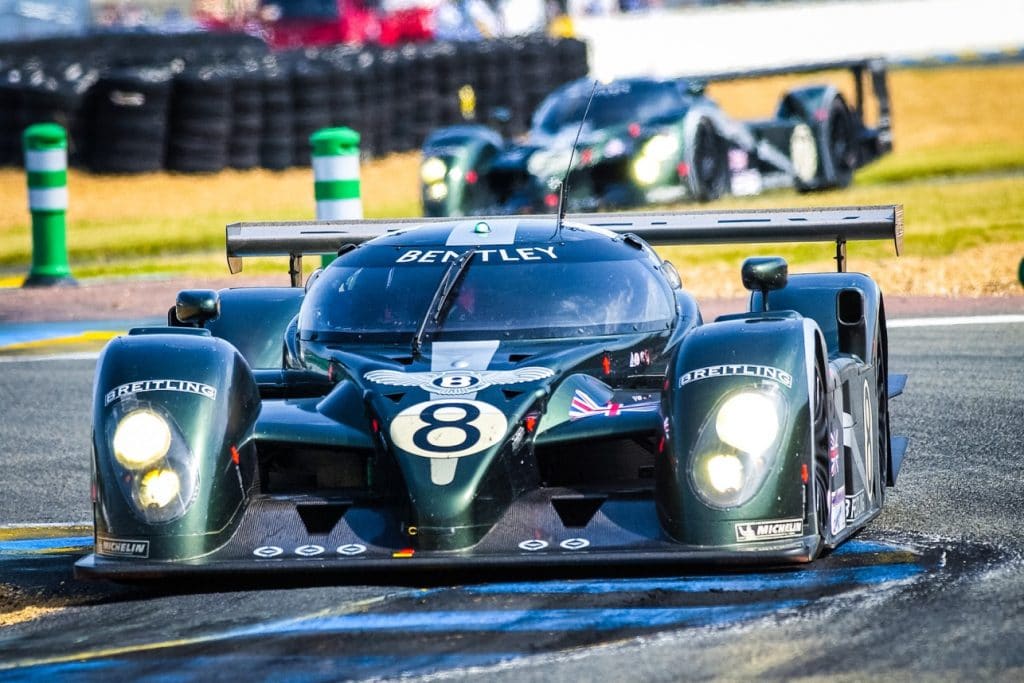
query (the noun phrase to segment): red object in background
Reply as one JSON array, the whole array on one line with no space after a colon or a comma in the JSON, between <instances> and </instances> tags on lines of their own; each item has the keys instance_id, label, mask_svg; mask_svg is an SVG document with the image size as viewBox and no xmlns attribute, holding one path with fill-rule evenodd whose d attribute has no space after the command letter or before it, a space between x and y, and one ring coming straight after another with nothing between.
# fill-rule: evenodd
<instances>
[{"instance_id":1,"label":"red object in background","mask_svg":"<svg viewBox=\"0 0 1024 683\"><path fill-rule=\"evenodd\" d=\"M353 44L377 43L388 46L409 42L432 41L434 33L433 10L425 7L400 10L388 14L380 13L368 8L361 0L337 0L337 17L329 19L317 18L300 19L296 18L261 22L262 31L272 48L282 49L342 43Z\"/></svg>"}]
</instances>

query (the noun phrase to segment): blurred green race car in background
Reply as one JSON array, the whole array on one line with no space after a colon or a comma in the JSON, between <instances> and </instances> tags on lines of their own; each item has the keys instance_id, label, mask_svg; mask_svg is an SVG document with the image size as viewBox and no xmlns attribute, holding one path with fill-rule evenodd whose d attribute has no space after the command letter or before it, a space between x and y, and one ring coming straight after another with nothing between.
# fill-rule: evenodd
<instances>
[{"instance_id":1,"label":"blurred green race car in background","mask_svg":"<svg viewBox=\"0 0 1024 683\"><path fill-rule=\"evenodd\" d=\"M575 211L603 210L689 200L710 201L724 195L754 195L765 189L790 186L805 191L848 186L855 170L892 150L885 65L882 60L862 60L671 79L629 78L596 85L589 79L576 80L549 94L534 113L530 129L522 140L508 140L492 128L478 124L450 126L435 131L425 140L421 170L422 202L426 216L448 216L551 212L558 205L562 183L565 178L567 210ZM852 106L834 85L806 85L784 93L772 117L759 120L733 120L703 93L708 82L849 68L854 77L856 89ZM878 108L877 125L870 128L864 121L865 80L870 82Z\"/></svg>"}]
</instances>

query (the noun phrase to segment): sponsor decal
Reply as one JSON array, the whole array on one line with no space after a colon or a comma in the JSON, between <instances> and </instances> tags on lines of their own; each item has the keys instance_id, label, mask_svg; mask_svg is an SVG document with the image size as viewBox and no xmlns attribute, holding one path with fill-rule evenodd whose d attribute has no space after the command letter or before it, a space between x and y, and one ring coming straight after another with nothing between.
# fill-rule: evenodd
<instances>
[{"instance_id":1,"label":"sponsor decal","mask_svg":"<svg viewBox=\"0 0 1024 683\"><path fill-rule=\"evenodd\" d=\"M558 259L555 247L531 247L511 248L477 249L475 258L484 263L496 263L553 261ZM408 250L396 259L396 263L417 263L421 264L438 263L446 263L458 259L464 252L439 248L438 250Z\"/></svg>"},{"instance_id":2,"label":"sponsor decal","mask_svg":"<svg viewBox=\"0 0 1024 683\"><path fill-rule=\"evenodd\" d=\"M296 548L294 552L298 555L304 557L311 557L319 555L326 551L323 546L309 544L311 545L303 545Z\"/></svg>"},{"instance_id":3,"label":"sponsor decal","mask_svg":"<svg viewBox=\"0 0 1024 683\"><path fill-rule=\"evenodd\" d=\"M734 525L737 542L747 542L797 537L801 537L803 525L802 519L795 518L793 519L769 520L749 522L741 522Z\"/></svg>"},{"instance_id":4,"label":"sponsor decal","mask_svg":"<svg viewBox=\"0 0 1024 683\"><path fill-rule=\"evenodd\" d=\"M846 527L845 504L845 486L831 493L830 508L830 528L833 536L841 532Z\"/></svg>"},{"instance_id":5,"label":"sponsor decal","mask_svg":"<svg viewBox=\"0 0 1024 683\"><path fill-rule=\"evenodd\" d=\"M610 401L602 405L598 403L582 390L577 389L571 402L568 415L571 421L599 415L605 417L615 417L625 413L641 413L654 412L659 409L660 401L656 400L651 400L628 404L618 403Z\"/></svg>"},{"instance_id":6,"label":"sponsor decal","mask_svg":"<svg viewBox=\"0 0 1024 683\"><path fill-rule=\"evenodd\" d=\"M863 490L845 497L845 517L847 521L853 521L864 512L866 508L865 503L865 494Z\"/></svg>"},{"instance_id":7,"label":"sponsor decal","mask_svg":"<svg viewBox=\"0 0 1024 683\"><path fill-rule=\"evenodd\" d=\"M454 480L456 459L477 453L501 441L509 430L506 416L495 406L478 401L463 399L443 399L419 403L403 410L391 421L390 436L395 446L408 453L431 459L431 481L438 485L445 485Z\"/></svg>"},{"instance_id":8,"label":"sponsor decal","mask_svg":"<svg viewBox=\"0 0 1024 683\"><path fill-rule=\"evenodd\" d=\"M466 370L414 372L408 373L389 370L377 370L366 373L363 377L372 383L390 386L413 386L433 394L444 396L453 396L478 392L490 386L514 384L537 381L554 376L554 371L548 368L536 366L531 366L509 370L484 371Z\"/></svg>"},{"instance_id":9,"label":"sponsor decal","mask_svg":"<svg viewBox=\"0 0 1024 683\"><path fill-rule=\"evenodd\" d=\"M839 459L838 436L837 430L830 430L829 435L828 457L829 457L830 476L834 478L834 477L838 476Z\"/></svg>"},{"instance_id":10,"label":"sponsor decal","mask_svg":"<svg viewBox=\"0 0 1024 683\"><path fill-rule=\"evenodd\" d=\"M354 556L366 553L367 549L366 545L355 543L343 545L337 548L337 554L345 556Z\"/></svg>"},{"instance_id":11,"label":"sponsor decal","mask_svg":"<svg viewBox=\"0 0 1024 683\"><path fill-rule=\"evenodd\" d=\"M216 399L217 391L215 387L203 383L177 379L158 379L154 380L145 380L123 384L105 393L105 407L118 400L139 393L158 391L170 391L195 394L211 399Z\"/></svg>"},{"instance_id":12,"label":"sponsor decal","mask_svg":"<svg viewBox=\"0 0 1024 683\"><path fill-rule=\"evenodd\" d=\"M651 364L651 355L648 348L630 353L629 368L635 368L641 366L647 366Z\"/></svg>"},{"instance_id":13,"label":"sponsor decal","mask_svg":"<svg viewBox=\"0 0 1024 683\"><path fill-rule=\"evenodd\" d=\"M531 552L539 551L548 547L549 543L546 541L538 539L532 539L530 540L524 541L518 544L518 547L523 550Z\"/></svg>"},{"instance_id":14,"label":"sponsor decal","mask_svg":"<svg viewBox=\"0 0 1024 683\"><path fill-rule=\"evenodd\" d=\"M589 547L590 543L587 539L581 538L570 538L562 541L558 545L563 549L573 551L580 550Z\"/></svg>"},{"instance_id":15,"label":"sponsor decal","mask_svg":"<svg viewBox=\"0 0 1024 683\"><path fill-rule=\"evenodd\" d=\"M747 364L729 364L704 367L686 372L680 377L678 386L682 387L690 383L707 379L722 377L747 376L771 380L782 384L788 388L792 388L793 379L792 375L781 369L770 366Z\"/></svg>"},{"instance_id":16,"label":"sponsor decal","mask_svg":"<svg viewBox=\"0 0 1024 683\"><path fill-rule=\"evenodd\" d=\"M284 551L283 548L275 546L262 546L257 548L253 552L254 556L266 559L276 557L282 555Z\"/></svg>"},{"instance_id":17,"label":"sponsor decal","mask_svg":"<svg viewBox=\"0 0 1024 683\"><path fill-rule=\"evenodd\" d=\"M98 555L117 557L149 558L149 540L121 539L99 536L97 542L95 550Z\"/></svg>"}]
</instances>

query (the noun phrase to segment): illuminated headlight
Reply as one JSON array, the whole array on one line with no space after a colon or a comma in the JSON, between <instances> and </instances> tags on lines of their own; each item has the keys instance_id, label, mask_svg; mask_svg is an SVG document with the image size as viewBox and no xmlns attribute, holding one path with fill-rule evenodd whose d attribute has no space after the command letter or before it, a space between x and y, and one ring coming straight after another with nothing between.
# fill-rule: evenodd
<instances>
[{"instance_id":1,"label":"illuminated headlight","mask_svg":"<svg viewBox=\"0 0 1024 683\"><path fill-rule=\"evenodd\" d=\"M716 421L716 428L719 438L727 444L739 450L755 455L761 455L774 443L779 431L779 417L775 401L765 393L758 391L746 391L732 395L718 410Z\"/></svg>"},{"instance_id":2,"label":"illuminated headlight","mask_svg":"<svg viewBox=\"0 0 1024 683\"><path fill-rule=\"evenodd\" d=\"M443 182L436 182L427 186L427 198L433 201L443 201L448 195L448 186Z\"/></svg>"},{"instance_id":3,"label":"illuminated headlight","mask_svg":"<svg viewBox=\"0 0 1024 683\"><path fill-rule=\"evenodd\" d=\"M152 465L166 454L171 445L171 432L166 420L158 414L148 410L137 410L126 415L119 421L113 437L113 448L116 459L129 470L140 470Z\"/></svg>"},{"instance_id":4,"label":"illuminated headlight","mask_svg":"<svg viewBox=\"0 0 1024 683\"><path fill-rule=\"evenodd\" d=\"M748 502L757 494L773 469L779 455L779 438L786 419L786 406L778 391L767 387L740 390L728 396L709 414L702 427L689 464L690 479L694 490L700 499L710 507L720 509L733 508Z\"/></svg>"},{"instance_id":5,"label":"illuminated headlight","mask_svg":"<svg viewBox=\"0 0 1024 683\"><path fill-rule=\"evenodd\" d=\"M150 524L170 522L183 516L194 500L198 490L199 476L196 459L181 431L171 418L157 406L143 404L132 407L122 414L120 409L114 408L107 428L108 442L112 452L117 483L131 505L132 511L141 519Z\"/></svg>"},{"instance_id":6,"label":"illuminated headlight","mask_svg":"<svg viewBox=\"0 0 1024 683\"><path fill-rule=\"evenodd\" d=\"M447 173L447 167L444 161L437 157L430 157L425 159L421 166L421 178L424 184L429 185L443 181Z\"/></svg>"},{"instance_id":7,"label":"illuminated headlight","mask_svg":"<svg viewBox=\"0 0 1024 683\"><path fill-rule=\"evenodd\" d=\"M729 454L716 454L706 460L706 472L708 483L718 492L724 494L739 492L742 488L744 471L743 463L738 456Z\"/></svg>"},{"instance_id":8,"label":"illuminated headlight","mask_svg":"<svg viewBox=\"0 0 1024 683\"><path fill-rule=\"evenodd\" d=\"M633 163L633 174L635 179L640 183L644 185L650 185L656 182L661 174L662 167L661 163L651 158L644 156L639 156Z\"/></svg>"},{"instance_id":9,"label":"illuminated headlight","mask_svg":"<svg viewBox=\"0 0 1024 683\"><path fill-rule=\"evenodd\" d=\"M173 469L165 468L149 470L140 479L138 485L138 501L143 508L164 508L179 498L181 491L181 479Z\"/></svg>"},{"instance_id":10,"label":"illuminated headlight","mask_svg":"<svg viewBox=\"0 0 1024 683\"><path fill-rule=\"evenodd\" d=\"M641 151L642 156L651 158L659 162L663 162L669 159L677 153L679 148L679 144L678 140L675 136L666 134L658 134L649 139Z\"/></svg>"},{"instance_id":11,"label":"illuminated headlight","mask_svg":"<svg viewBox=\"0 0 1024 683\"><path fill-rule=\"evenodd\" d=\"M644 185L652 185L661 177L665 164L672 159L679 149L678 139L674 135L658 134L649 139L643 146L639 154L633 162L633 173L636 181Z\"/></svg>"}]
</instances>

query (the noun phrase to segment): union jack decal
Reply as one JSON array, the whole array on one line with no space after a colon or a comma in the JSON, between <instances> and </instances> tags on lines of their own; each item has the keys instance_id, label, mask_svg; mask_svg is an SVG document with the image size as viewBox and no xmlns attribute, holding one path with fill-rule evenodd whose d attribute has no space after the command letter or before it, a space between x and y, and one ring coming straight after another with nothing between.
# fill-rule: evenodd
<instances>
[{"instance_id":1,"label":"union jack decal","mask_svg":"<svg viewBox=\"0 0 1024 683\"><path fill-rule=\"evenodd\" d=\"M569 417L571 421L598 415L606 417L615 417L624 413L639 413L654 412L659 409L659 400L651 400L625 404L610 401L600 406L596 401L582 390L577 389L571 403L569 411Z\"/></svg>"}]
</instances>

